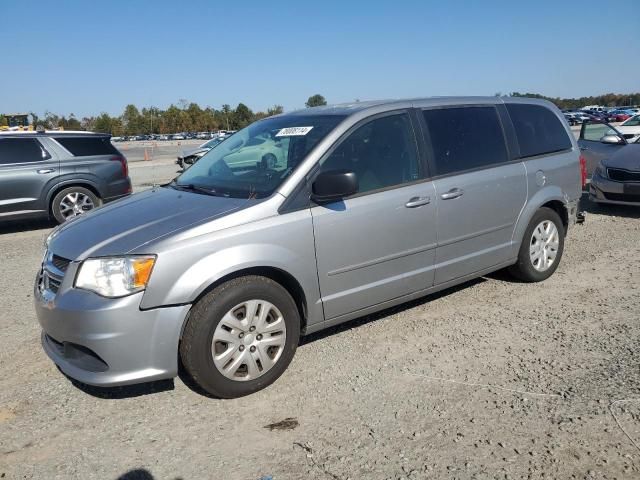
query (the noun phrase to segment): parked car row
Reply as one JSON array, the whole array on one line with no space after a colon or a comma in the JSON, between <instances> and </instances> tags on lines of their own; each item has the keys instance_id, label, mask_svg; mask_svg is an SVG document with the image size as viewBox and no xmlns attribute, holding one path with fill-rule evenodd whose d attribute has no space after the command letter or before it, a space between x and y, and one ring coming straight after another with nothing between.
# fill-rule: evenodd
<instances>
[{"instance_id":1,"label":"parked car row","mask_svg":"<svg viewBox=\"0 0 640 480\"><path fill-rule=\"evenodd\" d=\"M112 137L112 142L147 141L167 141L184 140L199 139L203 140L210 139L214 139L220 136L228 136L235 132L234 130L220 130L215 132L184 132L172 134L150 134L130 136L116 136Z\"/></svg>"},{"instance_id":2,"label":"parked car row","mask_svg":"<svg viewBox=\"0 0 640 480\"><path fill-rule=\"evenodd\" d=\"M570 125L578 125L586 121L620 122L626 121L633 116L640 114L640 109L636 108L612 108L608 109L604 107L598 107L598 109L563 110L563 114Z\"/></svg>"}]
</instances>

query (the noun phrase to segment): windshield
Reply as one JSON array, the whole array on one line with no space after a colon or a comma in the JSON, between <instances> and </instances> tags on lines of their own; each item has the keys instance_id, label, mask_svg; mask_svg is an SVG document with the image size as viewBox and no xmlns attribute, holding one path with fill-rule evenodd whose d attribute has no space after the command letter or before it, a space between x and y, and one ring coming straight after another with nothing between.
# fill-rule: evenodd
<instances>
[{"instance_id":1,"label":"windshield","mask_svg":"<svg viewBox=\"0 0 640 480\"><path fill-rule=\"evenodd\" d=\"M193 191L208 192L212 194L237 198L263 198L271 195L301 162L317 143L325 137L345 117L338 115L286 115L264 119L254 123L239 131L211 150L175 180L172 186L187 187Z\"/></svg>"}]
</instances>

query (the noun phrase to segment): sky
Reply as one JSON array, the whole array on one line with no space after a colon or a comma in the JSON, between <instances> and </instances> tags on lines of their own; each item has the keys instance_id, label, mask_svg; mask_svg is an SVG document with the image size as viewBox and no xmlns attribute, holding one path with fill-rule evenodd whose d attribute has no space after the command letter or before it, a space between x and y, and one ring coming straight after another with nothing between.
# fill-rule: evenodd
<instances>
[{"instance_id":1,"label":"sky","mask_svg":"<svg viewBox=\"0 0 640 480\"><path fill-rule=\"evenodd\" d=\"M277 104L289 110L303 107L308 97L319 92L331 103L362 100L450 95L491 95L516 91L564 97L578 97L610 92L628 93L640 90L640 24L637 0L617 0L613 9L600 0L376 1L198 1L157 1L112 0L108 2L67 1L45 2L0 0L0 113L50 111L62 115L75 114L77 118L101 113L120 114L128 103L164 108L183 99L218 108L243 102L256 112Z\"/></svg>"}]
</instances>

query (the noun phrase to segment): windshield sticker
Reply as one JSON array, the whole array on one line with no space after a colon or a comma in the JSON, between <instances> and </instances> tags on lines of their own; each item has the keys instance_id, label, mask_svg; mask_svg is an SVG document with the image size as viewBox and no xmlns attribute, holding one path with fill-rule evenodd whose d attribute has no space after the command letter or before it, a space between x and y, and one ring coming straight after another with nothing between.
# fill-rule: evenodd
<instances>
[{"instance_id":1,"label":"windshield sticker","mask_svg":"<svg viewBox=\"0 0 640 480\"><path fill-rule=\"evenodd\" d=\"M289 127L281 129L275 136L277 137L292 136L303 136L307 134L312 130L313 126L308 126L304 127Z\"/></svg>"}]
</instances>

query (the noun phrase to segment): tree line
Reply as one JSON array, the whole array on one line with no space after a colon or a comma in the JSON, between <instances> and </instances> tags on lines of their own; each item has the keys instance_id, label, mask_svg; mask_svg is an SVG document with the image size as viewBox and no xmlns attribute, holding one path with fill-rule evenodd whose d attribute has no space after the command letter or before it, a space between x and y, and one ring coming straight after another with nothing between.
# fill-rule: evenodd
<instances>
[{"instance_id":1,"label":"tree line","mask_svg":"<svg viewBox=\"0 0 640 480\"><path fill-rule=\"evenodd\" d=\"M177 105L172 104L165 110L155 107L147 107L139 108L132 104L127 105L120 116L112 116L104 112L97 116L78 118L73 114L63 116L47 111L42 118L31 111L31 125L48 129L83 130L108 133L114 136L123 136L143 134L156 134L226 130L238 130L259 119L283 113L283 106L275 105L265 111L253 112L245 103L240 103L234 108L225 103L220 109L209 107L203 108L196 103L181 99ZM308 107L326 105L326 99L321 95L317 94L310 97L305 104ZM0 114L0 126L7 126L7 119Z\"/></svg>"},{"instance_id":2,"label":"tree line","mask_svg":"<svg viewBox=\"0 0 640 480\"><path fill-rule=\"evenodd\" d=\"M132 104L126 106L122 114L118 116L112 116L106 113L95 116L79 118L72 114L67 116L46 112L42 118L34 113L30 113L32 125L48 129L85 130L106 133L116 136L146 134L157 134L183 132L227 130L237 130L259 119L282 113L284 108L278 104L264 111L253 112L245 103L240 103L234 108L225 103L220 109L209 107L202 108L197 103L180 100L177 105L172 104L165 110L155 107L147 107L139 108ZM539 98L548 100L562 109L576 109L587 105L618 106L640 105L640 93L618 94L611 93L595 96L572 98L550 97L535 93L512 92L506 96ZM321 94L310 96L305 104L306 108L328 104ZM7 126L7 119L0 114L0 126ZM495 96L503 96L500 92Z\"/></svg>"}]
</instances>

